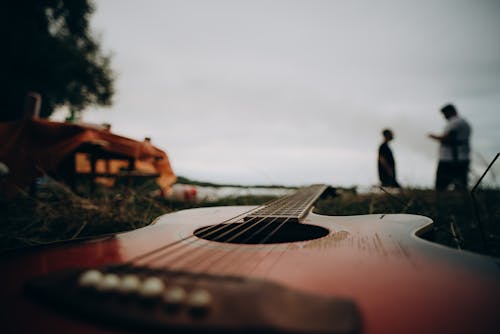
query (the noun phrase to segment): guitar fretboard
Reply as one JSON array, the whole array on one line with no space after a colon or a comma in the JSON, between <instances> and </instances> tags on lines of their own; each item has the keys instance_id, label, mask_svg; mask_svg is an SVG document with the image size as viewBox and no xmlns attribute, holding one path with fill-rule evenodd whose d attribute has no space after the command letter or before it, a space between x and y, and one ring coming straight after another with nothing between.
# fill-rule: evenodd
<instances>
[{"instance_id":1,"label":"guitar fretboard","mask_svg":"<svg viewBox=\"0 0 500 334\"><path fill-rule=\"evenodd\" d=\"M283 221L290 222L298 222L304 218L314 203L327 187L326 185L312 185L307 187L299 189L294 193L276 200L262 208L256 211L251 213L244 218L245 221L257 219L261 220L279 222Z\"/></svg>"}]
</instances>

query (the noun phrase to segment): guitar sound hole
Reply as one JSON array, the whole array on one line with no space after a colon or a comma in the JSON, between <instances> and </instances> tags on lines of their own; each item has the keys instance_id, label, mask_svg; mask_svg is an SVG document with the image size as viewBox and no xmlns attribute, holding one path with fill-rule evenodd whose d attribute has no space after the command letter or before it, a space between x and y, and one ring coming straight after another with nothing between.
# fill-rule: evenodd
<instances>
[{"instance_id":1,"label":"guitar sound hole","mask_svg":"<svg viewBox=\"0 0 500 334\"><path fill-rule=\"evenodd\" d=\"M195 230L194 235L202 239L224 243L241 244L270 244L296 242L317 239L325 236L329 234L329 230L320 226L295 223L289 223L283 224L278 221L273 223L258 224L248 223L237 223L213 225L208 226Z\"/></svg>"}]
</instances>

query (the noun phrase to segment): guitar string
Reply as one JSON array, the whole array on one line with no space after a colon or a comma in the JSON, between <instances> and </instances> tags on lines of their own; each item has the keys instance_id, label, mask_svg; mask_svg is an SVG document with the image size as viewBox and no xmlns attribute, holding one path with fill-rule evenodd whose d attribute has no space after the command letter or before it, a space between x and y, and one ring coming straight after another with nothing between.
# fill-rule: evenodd
<instances>
[{"instance_id":1,"label":"guitar string","mask_svg":"<svg viewBox=\"0 0 500 334\"><path fill-rule=\"evenodd\" d=\"M303 194L292 194L297 198L292 202L287 202L282 208L278 208L277 210L281 209L287 206L289 207L296 208L298 203L299 205L301 202L303 207L307 207L318 195L318 190L312 195L305 197L310 199L306 201L300 196ZM217 254L214 255L210 254L210 251L206 250L205 253L200 254L200 256L189 261L189 262L184 259L184 266L189 265L189 267L198 266L199 263L206 262L206 259L213 256L217 256ZM209 266L217 261L221 262L220 260L224 257L228 256L231 252L234 253L244 248L240 246L235 251L234 249L228 252L221 254L217 257L213 258L212 261L206 265ZM264 243L276 233L277 233L280 228L284 226L289 219L286 220L278 225L271 233L267 235L262 239L260 243ZM235 235L223 241L224 243L228 243L236 238L244 232L262 221L261 220L245 228L244 231L240 231L237 235ZM265 227L258 230L257 232L263 231ZM272 215L271 213L267 218L271 217ZM270 225L269 221L266 225ZM220 235L217 239L220 239ZM245 242L243 240L243 245ZM252 237L250 236L248 239ZM208 256L204 255L208 254ZM178 267L182 268L182 266Z\"/></svg>"},{"instance_id":2,"label":"guitar string","mask_svg":"<svg viewBox=\"0 0 500 334\"><path fill-rule=\"evenodd\" d=\"M168 244L152 250L137 256L128 261L127 260L127 264L138 264L137 262L152 256L156 254L157 256L154 258L147 261L144 264L151 262L153 262L156 257L161 256L161 254L157 254L185 241L190 239L194 239L197 237L193 234L190 235ZM225 226L225 224L235 219L237 219L241 216L244 216L259 208L254 208L234 217L232 217L221 222L216 225L206 226L202 232L203 233L203 237L207 237L217 232Z\"/></svg>"},{"instance_id":3,"label":"guitar string","mask_svg":"<svg viewBox=\"0 0 500 334\"><path fill-rule=\"evenodd\" d=\"M188 290L193 290L197 288L199 288L200 282L202 282L202 277L198 276L195 276L184 282L184 288ZM190 271L188 272L194 272L204 274L214 274L209 270L203 269L201 270L200 271L198 267L195 271L191 268L186 268L186 263L183 264L183 265L178 268L174 268L177 270L184 270L186 269ZM223 256L222 256L217 259L216 257L212 257L212 262L216 262L221 260L219 259L226 256L231 256L235 254L237 254L237 252L233 252L229 251L230 252L225 252ZM217 275L221 276L222 272L216 272ZM238 250L241 250L242 246L243 245L239 245ZM210 265L205 262L204 263L210 267ZM228 244L232 247L234 245Z\"/></svg>"},{"instance_id":4,"label":"guitar string","mask_svg":"<svg viewBox=\"0 0 500 334\"><path fill-rule=\"evenodd\" d=\"M217 241L228 242L229 240L230 239L222 240L221 240L223 237L229 234L233 233L238 229L242 229L242 232L244 232L249 229L265 220L266 220L267 216L262 219L258 219L254 224L250 224L258 217L253 217L255 218L250 219L244 223L236 225L235 227L223 232L216 237L212 239L209 240L212 241ZM290 197L294 198L295 194L291 194L291 195L284 197L280 198L276 203L271 204L274 205L280 202L289 202L289 197ZM276 207L275 205L276 209L270 213L272 214L270 215L274 214L279 211L282 210L285 205L281 205L281 207ZM235 236L239 236L241 233L239 233ZM228 227L226 226L222 226L222 228ZM205 236L201 236L202 238Z\"/></svg>"},{"instance_id":5,"label":"guitar string","mask_svg":"<svg viewBox=\"0 0 500 334\"><path fill-rule=\"evenodd\" d=\"M216 268L215 273L219 275L231 274L232 275L239 274L240 276L244 276L244 270L237 272L229 272L225 273L221 271L220 264L222 263L221 259L227 257L234 258L236 254L236 260L228 260L221 268L226 268L235 264L235 262L241 263L242 260L245 261L245 257L239 256L239 253L243 251L245 247L241 245L235 250L233 249L223 253L218 256L212 256L211 262L204 261L203 259L199 259L197 263L191 264L188 263L189 267L197 267L196 273L210 274L212 269ZM253 233L242 241L243 245L265 229L268 226L279 218L275 217L266 223L265 227L262 227L257 231ZM290 220L290 218L286 218L283 222L280 223L278 227L273 230L270 235L265 235L263 240L256 244L261 244L268 240L268 239ZM197 287L201 281L201 276L196 278L192 279L186 284L186 288L193 289ZM266 256L261 256L261 258L255 265L252 270L262 263ZM201 269L198 267L198 263L203 263L205 268L210 268L208 269ZM237 237L233 236L229 239L224 241L226 243L235 239ZM247 258L255 257L255 253L250 253ZM274 244L271 249L275 248L280 244ZM294 202L300 203L300 199L298 199ZM179 269L185 269L182 265Z\"/></svg>"},{"instance_id":6,"label":"guitar string","mask_svg":"<svg viewBox=\"0 0 500 334\"><path fill-rule=\"evenodd\" d=\"M230 243L244 233L248 231L252 228L256 226L258 223L262 222L262 218L261 221L255 223L251 225L240 231L234 235L227 239L222 242L229 243ZM269 218L273 217L273 214L282 209L284 208L280 208L274 211L274 212L263 218L263 220L267 220ZM251 240L251 238L249 239L245 239L242 243L244 244L250 240ZM266 227L269 223L269 222L261 228L262 229ZM271 220L273 221L277 219L279 217L275 217ZM298 200L294 201L297 202ZM223 236L222 234L221 237Z\"/></svg>"},{"instance_id":7,"label":"guitar string","mask_svg":"<svg viewBox=\"0 0 500 334\"><path fill-rule=\"evenodd\" d=\"M263 261L268 258L269 254L275 250L278 246L284 243L274 243L270 248L269 246L267 251L263 256L259 251L257 255L260 256L261 260L256 261L253 267L249 270L248 275L254 272ZM289 219L287 219L281 223L270 233L266 234L262 240L258 244L264 244L286 224ZM319 191L317 191L310 197L311 198L302 205L302 209L310 207L319 196ZM226 261L226 264L221 268L217 268L216 272L224 274L224 269L229 267L232 263ZM273 262L267 271L269 271L278 261L286 250L285 248ZM267 225L251 235L247 240L251 240L254 236L264 230L264 229L271 224L268 223ZM232 253L233 257L235 253L244 249L241 246L237 251ZM237 274L245 274L242 270L241 272L237 272ZM242 263L242 258L239 256L239 262ZM299 198L296 202L302 202ZM295 207L295 203L289 207ZM252 254L248 257L248 258L252 258ZM211 270L216 267L211 266ZM225 272L225 274L229 274L229 272ZM244 240L243 243L247 243Z\"/></svg>"},{"instance_id":8,"label":"guitar string","mask_svg":"<svg viewBox=\"0 0 500 334\"><path fill-rule=\"evenodd\" d=\"M223 242L231 241L238 237L247 230L253 226L256 226L260 221L264 221L268 218L272 217L272 214L288 206L289 209L294 207L302 202L306 202L306 207L310 201L312 201L315 196L306 196L312 198L308 201L303 201L299 195L293 194L289 196L286 196L285 199L293 198L294 195L297 196L294 201L287 203L283 198L278 200L277 202L285 203L274 210L264 218L260 219L257 219L257 222L250 225L250 227L246 227L243 231L240 231L236 234L230 237ZM285 224L290 218L285 218L270 234L264 235L264 238L259 242L263 243L270 239ZM253 232L250 236L246 237L245 240L250 240L257 234L261 233L277 219L277 217L273 217L270 221L258 230ZM195 288L201 278L202 277L198 276L193 279L187 280L185 288L190 290ZM247 223L239 224L231 230L236 231L238 227L243 226L250 223L256 217L252 217ZM222 258L231 253L232 252L227 252L214 259L220 263ZM252 270L253 271L267 256L262 256L260 261L257 262ZM234 261L229 261L224 267L234 264ZM155 272L153 268L151 268L152 274L158 274L158 272ZM142 256L147 256L153 253L152 252L148 252ZM258 211L258 207L254 210L249 210L249 212L254 212ZM243 213L235 217L240 217L246 214ZM180 241L176 243L171 243L170 246L173 244L178 244L183 241ZM274 249L277 245L273 245L270 249ZM209 273L204 270L200 273ZM221 238L220 234L215 239ZM235 220L231 218L225 221ZM225 225L221 223L215 226ZM207 241L205 244L211 243ZM237 249L241 251L241 247ZM241 262L241 257L238 261ZM273 264L274 265L276 263L277 259ZM164 249L167 247L160 247ZM220 229L219 227L214 230ZM212 231L208 233L214 233ZM188 238L184 238L185 241ZM279 258L283 254L280 254ZM267 251L270 252L271 250Z\"/></svg>"},{"instance_id":9,"label":"guitar string","mask_svg":"<svg viewBox=\"0 0 500 334\"><path fill-rule=\"evenodd\" d=\"M272 219L271 219L261 227L245 239L238 243L239 244L246 244L260 233L264 231L267 227L271 226L277 219L277 217L276 217ZM248 230L255 226L249 226L248 228L240 232L227 240L223 241L227 243L232 241L236 239L240 235ZM300 199L298 199L293 202L288 204L289 207L293 207L296 203L300 202ZM240 247L242 248L238 248L233 252L232 253L234 254L238 254L240 250L244 249L244 247ZM206 266L213 268L212 264L216 261L214 260L210 261ZM264 236L264 239L256 243L256 244L260 244L264 243L266 238ZM285 222L286 222L290 219L286 219Z\"/></svg>"},{"instance_id":10,"label":"guitar string","mask_svg":"<svg viewBox=\"0 0 500 334\"><path fill-rule=\"evenodd\" d=\"M211 244L211 241L217 241L217 237L210 240L206 240L202 238L199 239L194 237L189 243L185 244L178 248L166 254L160 254L149 260L146 264L154 265L156 267L161 267L168 268L169 264L178 262L178 260L183 260L196 254L197 252L205 250L205 248L201 246ZM182 250L185 251L181 253L172 258L168 258ZM236 229L249 222L235 226L232 230ZM194 249L190 246L196 243L198 247ZM221 228L225 228L228 226L224 226ZM173 267L169 267L169 269L173 269Z\"/></svg>"},{"instance_id":11,"label":"guitar string","mask_svg":"<svg viewBox=\"0 0 500 334\"><path fill-rule=\"evenodd\" d=\"M226 227L226 223L253 212L255 212L262 208L266 208L267 205L263 205L229 219L219 224L206 229L204 234L207 236L214 233L222 228ZM295 193L269 202L269 204L283 202L286 204L279 207L266 217L267 218L271 217L273 213L280 210L288 205L290 207L290 202L287 203L287 199L297 196L296 202L301 202L299 191ZM222 242L228 242L233 240L252 227L265 220L265 218L257 220L257 222L250 225L248 228L244 226L247 225L255 218L251 218L250 220L242 224L239 224L234 228L230 230L235 231L240 227L244 228L244 230L229 238ZM139 260L161 251L187 240L188 239L194 236L190 236L146 253L134 258L135 261ZM271 232L272 233L264 237L261 242L262 244L266 241L280 229L289 220L287 219ZM264 230L266 226L270 225L276 218L274 218L264 226L245 239L245 240L249 240L256 235ZM224 233L216 237L215 239L219 239L223 236L229 233ZM181 246L174 251L181 249ZM309 197L316 197L314 196L306 196ZM257 266L260 263L256 263Z\"/></svg>"},{"instance_id":12,"label":"guitar string","mask_svg":"<svg viewBox=\"0 0 500 334\"><path fill-rule=\"evenodd\" d=\"M254 223L248 226L244 226L247 224L238 224L241 226L236 226L236 228L231 230L231 232L235 232L239 227L242 227L242 230L235 234L236 235L231 236L224 240L220 240L221 238L230 233L224 233L211 240L214 241L220 241L224 243L229 243L234 240L245 232L256 226L262 222L272 217L272 215L281 210L287 206L291 206L290 202L294 204L297 202L303 202L300 198L292 202L288 201L286 204L279 207L268 215ZM195 259L190 260L191 262L196 261L197 258L193 258ZM238 244L242 243L246 243L245 239L243 242L238 242ZM184 267L187 261L184 258ZM204 247L201 247L199 249L203 251ZM206 244L214 245L210 243L206 243ZM297 195L293 194L292 197ZM202 257L205 254L201 254ZM169 263L166 260L165 263ZM196 264L201 261L197 261Z\"/></svg>"},{"instance_id":13,"label":"guitar string","mask_svg":"<svg viewBox=\"0 0 500 334\"><path fill-rule=\"evenodd\" d=\"M127 272L131 267L138 266L142 272L151 274L158 275L158 269L160 269L160 266L148 266L147 264L152 265L157 259L164 259L165 255L170 256L175 253L179 251L184 250L185 251L175 258L182 258L182 254L187 254L192 255L197 249L194 251L186 245L187 246L180 245L179 247L169 251L167 254L159 254L152 259L148 260L146 264L139 264L135 262L129 261L128 262L118 266L112 266L114 272ZM162 249L169 248L186 240L191 238L195 239L188 244L193 244L193 243L199 240L193 235L179 240L177 242L171 243L165 246L161 247ZM236 218L244 215L259 209L260 208L256 208L224 221L226 222L230 221ZM152 255L152 253L155 253L159 250L154 250L140 256L138 257L146 257ZM223 222L215 226L218 226L225 223ZM253 218L248 222L250 222L257 218ZM205 241L206 244L210 243L209 241ZM216 232L217 228L216 230L210 232L212 233ZM222 226L223 229L226 226ZM240 225L245 225L243 224L237 224ZM199 248L202 250L204 248Z\"/></svg>"},{"instance_id":14,"label":"guitar string","mask_svg":"<svg viewBox=\"0 0 500 334\"><path fill-rule=\"evenodd\" d=\"M279 198L271 200L255 208L253 208L237 215L229 218L215 225L205 227L207 234L203 235L203 237L207 237L214 233L218 231L218 227L221 228L227 223L250 214L252 212L257 211L278 201L292 195L287 195ZM197 237L195 235L191 235L184 238L171 243L152 250L139 255L131 259L126 263L132 263L152 255L157 252L162 251L170 247L180 243L188 239ZM213 232L209 230L214 229Z\"/></svg>"},{"instance_id":15,"label":"guitar string","mask_svg":"<svg viewBox=\"0 0 500 334\"><path fill-rule=\"evenodd\" d=\"M153 263L166 257L174 254L181 250L185 250L189 251L191 249L189 246L214 234L222 230L228 226L226 225L239 219L238 216L245 216L249 212L245 212L235 217L230 218L216 225L208 226L206 228L199 237L193 234L149 252L141 256L130 261L129 260L130 264L143 265L153 264ZM179 247L172 249L171 248L179 244ZM144 260L146 258L154 255L154 257ZM139 262L142 260L146 261L142 263ZM252 212L253 210L249 211ZM165 251L162 253L160 252Z\"/></svg>"},{"instance_id":16,"label":"guitar string","mask_svg":"<svg viewBox=\"0 0 500 334\"><path fill-rule=\"evenodd\" d=\"M153 250L138 256L128 261L128 264L137 264L137 262L143 260L143 259L156 254L156 256L141 265L146 265L164 257L166 255L170 255L170 253L174 253L184 248L184 245L189 251L189 246L198 240L196 236L193 234L184 238ZM222 222L212 226L206 227L206 231L201 232L207 232L199 236L199 238L203 239L208 237L218 232L227 227L227 224L238 220L242 217L247 216L253 212L257 211L268 206L274 205L279 202L282 202L288 198L293 196L295 194L291 194L269 201L269 202L258 207L244 212L236 216L229 218ZM189 240L190 239L194 239L187 244L182 244L181 247L176 248L171 252L167 254L157 254L159 252L166 250L168 251L171 247ZM240 226L245 224L238 224L235 228L242 227ZM246 222L247 223L251 222L252 220L257 218L253 218Z\"/></svg>"},{"instance_id":17,"label":"guitar string","mask_svg":"<svg viewBox=\"0 0 500 334\"><path fill-rule=\"evenodd\" d=\"M248 220L248 221L241 224L238 224L234 227L223 233L218 235L214 238L209 241L206 241L202 244L197 249L193 250L191 248L187 249L186 253L189 253L188 257L182 258L183 261L187 263L186 258L191 258L199 252L207 251L206 245L213 245L212 241L219 241L225 243L227 243L233 240L230 236L227 240L222 240L220 239L229 234L237 232L238 229L245 231L254 226L261 223L271 216L270 215L260 218L256 217ZM183 256L179 255L173 259L163 261L162 268L172 264L173 261L176 261ZM278 212L285 206L280 206L273 211L272 210L271 215ZM191 244L195 242L200 240L194 240ZM283 202L283 198L281 198L280 202ZM288 197L291 197L295 194L293 194ZM251 222L256 220L253 224ZM179 262L176 263L178 266Z\"/></svg>"},{"instance_id":18,"label":"guitar string","mask_svg":"<svg viewBox=\"0 0 500 334\"><path fill-rule=\"evenodd\" d=\"M220 265L222 263L222 259L230 255L237 254L245 249L241 244L245 245L246 244L260 233L264 231L268 227L278 219L278 217L274 217L262 225L258 230L254 232L243 240L237 243L240 247L221 254L220 253L219 257L215 256L212 257L211 261L207 262L210 255L205 258L199 257L197 261L193 262L193 260L184 265L191 267L197 267L198 269L200 263L205 264L201 268L207 267L213 269L214 269L216 265ZM230 243L244 233L257 225L257 223L255 223L238 233L223 241L225 243ZM263 239L255 244L262 244L264 243L281 228L284 224L290 220L290 218L286 218L272 233L272 235L265 235ZM294 207L296 203L300 203L301 199L297 199L287 205L291 207ZM226 266L230 265L235 263L236 261L230 262ZM207 269L201 269L202 272ZM267 217L268 219L271 215Z\"/></svg>"},{"instance_id":19,"label":"guitar string","mask_svg":"<svg viewBox=\"0 0 500 334\"><path fill-rule=\"evenodd\" d=\"M201 276L195 276L188 280L184 284L184 288L188 290L193 290L200 287L199 286L202 279ZM269 234L264 234L264 238L258 243L264 243L272 237L283 226L288 222L290 218L286 218ZM255 231L249 236L246 237L243 243L250 240L258 234L264 231L266 227L271 225L279 217L273 217L265 226ZM229 255L234 256L236 252L232 252L228 251L217 257L214 257L210 263L204 261L205 266L211 266L211 263L215 262L220 265L222 258ZM250 274L258 267L267 256L261 254L260 260L257 260L255 265L250 270ZM229 242L239 237L245 231L239 231L238 233L228 238L223 242ZM287 249L284 249L273 262L271 266L274 266ZM289 208L293 208L296 203L304 202L298 197L293 203L294 205L290 205L290 201L288 204ZM312 196L310 200L305 202L307 207L316 197ZM278 244L275 244L269 249L267 254L276 248ZM226 265L224 267L234 264L234 261L226 261ZM210 274L210 272L202 269L201 274ZM236 249L240 251L244 248L240 246ZM216 273L221 276L222 272L219 271ZM278 211L286 206L284 206L275 210ZM241 262L241 257L238 257L238 262ZM271 217L273 214L269 214L267 218ZM255 223L250 226L254 226L257 224ZM242 226L246 224L238 224ZM249 230L248 226L245 230ZM253 257L252 253L249 257ZM265 272L269 272L270 268L269 269ZM264 220L265 219L260 219L260 221ZM220 236L216 237L220 239ZM243 275L243 272L239 273Z\"/></svg>"},{"instance_id":20,"label":"guitar string","mask_svg":"<svg viewBox=\"0 0 500 334\"><path fill-rule=\"evenodd\" d=\"M288 245L284 245L284 249L280 252L268 267L262 275L262 277L268 277L268 276L270 272L275 266L279 261L284 254L289 250L289 246ZM257 267L257 266L255 266L250 272L251 275ZM271 250L272 251L273 251L275 247Z\"/></svg>"},{"instance_id":21,"label":"guitar string","mask_svg":"<svg viewBox=\"0 0 500 334\"><path fill-rule=\"evenodd\" d=\"M222 249L227 251L222 254L218 258L212 254L210 254L210 250L199 248L200 251L205 250L205 253L201 253L195 258L191 259L188 261L184 260L184 263L178 264L178 267L195 267L200 271L203 273L204 269L198 269L198 265L201 263L207 263L208 259L212 258L212 261L207 264L210 267L211 264L221 260L221 259L230 254L236 254L244 246L249 239L249 236L240 243L234 244L230 243L240 235L236 236L236 235L220 242L225 243L224 247L230 248L228 249ZM245 231L264 221L265 217L246 228ZM238 248L233 247L238 244ZM243 229L241 233L245 232ZM218 248L214 251L217 252ZM236 249L230 249L234 248Z\"/></svg>"},{"instance_id":22,"label":"guitar string","mask_svg":"<svg viewBox=\"0 0 500 334\"><path fill-rule=\"evenodd\" d=\"M263 262L267 255L262 255L260 252L261 247L255 248L257 246L261 246L264 244L261 242L254 244L252 244L253 248L248 250L244 247L240 247L235 251L231 253L226 253L223 257L229 256L229 260L224 262L220 261L217 263L213 263L216 261L211 261L210 263L206 263L205 266L211 268L206 271L219 273L223 275L236 274L243 275L245 271L245 266L241 267L241 271L228 270L226 269L233 268L238 268L234 265L237 263L247 263L251 260L256 256L260 256L262 258L256 261L255 265L251 268L253 269L259 266ZM269 245L269 249L267 253L278 246L280 243ZM231 260L232 257L235 260ZM239 254L241 253L245 255Z\"/></svg>"},{"instance_id":23,"label":"guitar string","mask_svg":"<svg viewBox=\"0 0 500 334\"><path fill-rule=\"evenodd\" d=\"M268 269L268 271L277 264L282 255L287 251L288 246L284 245L285 248L283 249L275 260ZM268 258L272 251L277 248L278 244L274 244L268 251L262 258L264 259ZM283 222L281 226L277 226L279 227L265 238L267 239L262 240L261 243L264 244L270 236L277 232L277 230L283 226L284 226L285 222ZM258 267L262 262L264 260L260 260L262 261L257 262L249 272L249 274L253 273Z\"/></svg>"},{"instance_id":24,"label":"guitar string","mask_svg":"<svg viewBox=\"0 0 500 334\"><path fill-rule=\"evenodd\" d=\"M268 256L274 249L280 245L282 245L285 243L274 243L269 246L267 252L264 254L259 253L261 252L250 253L249 259L255 256L259 256L261 260L257 260L252 268L250 268L249 273L252 273ZM275 234L290 220L287 218L276 227L273 231L269 233L264 235L264 238L255 245L263 245ZM232 274L238 274L243 275L246 268L243 265L242 269L244 270L234 272L228 271L225 272L223 271L233 265L235 261L233 262L229 261L225 261L227 262L215 271L227 274L231 273ZM243 247L232 253L233 255L243 251ZM240 264L242 259L238 257ZM211 268L214 269L215 266ZM263 229L260 230L263 231Z\"/></svg>"},{"instance_id":25,"label":"guitar string","mask_svg":"<svg viewBox=\"0 0 500 334\"><path fill-rule=\"evenodd\" d=\"M211 270L218 275L232 275L248 276L260 265L267 259L269 254L280 245L284 243L276 243L271 246L265 254L249 252L249 256L244 256L243 258L237 254L243 252L246 247L238 247L236 251L222 253L218 258L213 258L211 262L205 262L204 266L211 269L205 270L198 270L198 272L211 274ZM258 255L261 258L256 260L254 266L249 269L242 265L241 270L225 271L223 270L230 267L234 268L235 262L240 263ZM286 218L270 233L264 235L264 237L258 244L262 245L281 229L291 218ZM202 279L198 277L190 281L188 288L193 289ZM285 248L276 258L266 272L268 272L278 261L287 249ZM220 264L222 263L221 259L228 256L232 259L236 256L236 261L228 260L221 268ZM294 207L296 203L304 202L299 198L289 207ZM313 197L305 203L307 205L314 200L315 196L311 196ZM255 233L255 231L251 236L247 237L246 240L250 240ZM257 231L261 232L266 228L262 228ZM266 225L270 225L269 221ZM245 275L245 271L249 272ZM278 218L274 218L273 221L277 219ZM219 265L219 267L215 266Z\"/></svg>"}]
</instances>

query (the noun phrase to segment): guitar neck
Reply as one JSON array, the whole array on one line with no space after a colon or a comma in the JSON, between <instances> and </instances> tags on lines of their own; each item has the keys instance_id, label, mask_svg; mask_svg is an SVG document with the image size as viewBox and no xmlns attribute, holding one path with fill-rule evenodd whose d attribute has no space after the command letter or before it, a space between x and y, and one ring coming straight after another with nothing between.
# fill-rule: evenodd
<instances>
[{"instance_id":1,"label":"guitar neck","mask_svg":"<svg viewBox=\"0 0 500 334\"><path fill-rule=\"evenodd\" d=\"M314 203L328 187L325 185L319 184L302 188L291 194L278 199L264 206L264 207L245 216L244 220L255 220L279 222L300 222L307 214Z\"/></svg>"}]
</instances>

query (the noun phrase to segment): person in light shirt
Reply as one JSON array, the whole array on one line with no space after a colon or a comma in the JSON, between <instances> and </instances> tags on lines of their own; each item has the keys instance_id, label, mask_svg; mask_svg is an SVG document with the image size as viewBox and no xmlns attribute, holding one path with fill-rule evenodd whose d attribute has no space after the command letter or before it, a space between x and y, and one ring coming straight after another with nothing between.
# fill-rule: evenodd
<instances>
[{"instance_id":1,"label":"person in light shirt","mask_svg":"<svg viewBox=\"0 0 500 334\"><path fill-rule=\"evenodd\" d=\"M454 185L456 189L466 189L468 182L468 175L470 160L470 142L471 128L468 122L463 118L458 115L455 107L450 103L441 108L441 113L447 121L447 123L442 134L438 135L434 134L429 134L430 138L440 142L439 155L439 161L436 176L435 186L437 191L446 190L450 185Z\"/></svg>"}]
</instances>

